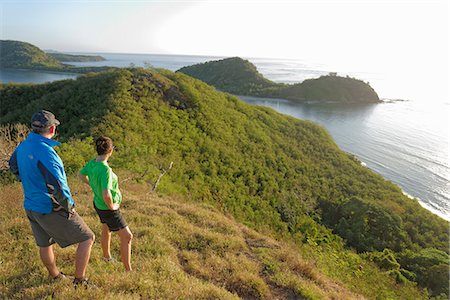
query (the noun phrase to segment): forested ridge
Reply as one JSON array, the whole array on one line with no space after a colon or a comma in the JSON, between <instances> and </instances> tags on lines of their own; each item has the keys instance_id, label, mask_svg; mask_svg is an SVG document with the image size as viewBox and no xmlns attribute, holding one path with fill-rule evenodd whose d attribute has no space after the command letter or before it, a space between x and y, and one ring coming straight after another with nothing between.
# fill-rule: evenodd
<instances>
[{"instance_id":1,"label":"forested ridge","mask_svg":"<svg viewBox=\"0 0 450 300\"><path fill-rule=\"evenodd\" d=\"M134 69L109 70L80 76L77 80L68 80L39 85L1 85L0 124L20 123L27 124L33 112L44 108L55 113L62 125L58 127L59 140L64 143L58 148L68 173L77 172L84 163L93 156L92 143L93 137L102 134L110 136L119 148L111 163L113 168L133 172L135 180L151 183L172 161L174 166L163 178L159 187L160 192L173 195L181 195L193 201L207 203L254 229L314 250L307 253L322 263L320 268L324 273L341 278L352 290L360 292L370 298L378 298L370 290L374 288L384 298L411 298L448 295L448 222L431 213L403 194L400 188L367 168L351 155L340 150L325 129L311 122L300 120L280 114L269 108L251 106L200 81L179 72L175 73L165 70ZM428 288L429 294L414 294L422 288ZM390 278L393 283L382 282L379 276ZM374 263L380 270L363 267Z\"/></svg>"}]
</instances>

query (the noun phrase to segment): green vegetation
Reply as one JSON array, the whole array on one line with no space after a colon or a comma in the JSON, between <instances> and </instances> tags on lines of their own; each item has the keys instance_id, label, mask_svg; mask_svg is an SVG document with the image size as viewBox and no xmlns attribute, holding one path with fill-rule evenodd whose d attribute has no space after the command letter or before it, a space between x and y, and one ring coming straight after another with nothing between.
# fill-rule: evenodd
<instances>
[{"instance_id":1,"label":"green vegetation","mask_svg":"<svg viewBox=\"0 0 450 300\"><path fill-rule=\"evenodd\" d=\"M290 85L280 90L278 95L273 95L281 98L295 101L299 100L308 101L326 101L347 103L356 102L362 103L381 102L377 94L370 85L362 81L352 78L329 75L327 76L322 76L316 79L309 79L302 82L302 83Z\"/></svg>"},{"instance_id":2,"label":"green vegetation","mask_svg":"<svg viewBox=\"0 0 450 300\"><path fill-rule=\"evenodd\" d=\"M303 102L314 101L325 101L351 103L369 103L380 102L378 95L368 84L360 80L348 77L342 77L332 74L315 79L310 79L298 84L287 85L273 82L265 78L259 73L254 65L248 61L237 57L233 57L217 61L212 61L182 68L178 71L194 77L214 86L220 90L234 94L262 97L273 97Z\"/></svg>"},{"instance_id":3,"label":"green vegetation","mask_svg":"<svg viewBox=\"0 0 450 300\"><path fill-rule=\"evenodd\" d=\"M120 69L80 76L77 80L68 80L38 85L20 85L8 84L0 86L0 124L17 123L27 124L32 113L43 108L53 111L63 125L58 127L59 138L63 143L59 149L68 173L75 172L92 156L92 138L100 134L111 136L118 148L111 162L114 169L129 170L129 178L152 185L162 170L174 161L174 166L162 179L158 190L164 194L178 195L196 202L205 203L262 233L293 243L306 262L313 263L322 276L340 282L350 291L374 299L426 299L428 294L420 289L427 288L430 296L448 295L448 245L449 241L448 222L434 215L401 193L401 189L363 166L353 157L340 150L325 130L316 124L282 115L268 108L249 106L232 95L216 91L213 87L179 72L175 73L164 70ZM200 249L227 242L210 233L188 231L190 238L184 241L179 236L173 239L181 253L187 272L205 280L211 280L242 296L268 298L273 294L272 286L288 286L307 299L332 298L332 290L324 294L314 284L306 286L304 282L315 282L312 274L308 279L296 277L294 270L285 270L290 261L280 262L282 255L269 249L254 249L253 254L260 262L246 267L252 275L242 275L246 292L241 294L233 284L216 278L213 272L199 268L211 268L215 258L210 258ZM152 217L139 215L133 224L151 224ZM239 249L240 242L230 239L228 246L213 246L223 249ZM141 193L135 202L146 201Z\"/></svg>"},{"instance_id":4,"label":"green vegetation","mask_svg":"<svg viewBox=\"0 0 450 300\"><path fill-rule=\"evenodd\" d=\"M51 54L46 53L37 47L29 43L9 40L0 40L0 65L2 68L21 69L30 69L48 71L66 72L75 73L83 73L104 71L113 68L111 67L76 67L63 64Z\"/></svg>"},{"instance_id":5,"label":"green vegetation","mask_svg":"<svg viewBox=\"0 0 450 300\"><path fill-rule=\"evenodd\" d=\"M53 53L47 53L47 55L52 57L61 62L90 62L103 61L106 59L101 56L95 55L74 55L56 52L56 53L51 52Z\"/></svg>"},{"instance_id":6,"label":"green vegetation","mask_svg":"<svg viewBox=\"0 0 450 300\"><path fill-rule=\"evenodd\" d=\"M181 68L178 72L181 72L193 77L201 80L209 84L214 86L220 90L239 95L258 95L261 91L273 88L277 88L278 84L267 79L257 71L256 67L251 63L238 57L234 57L232 58L207 62Z\"/></svg>"}]
</instances>

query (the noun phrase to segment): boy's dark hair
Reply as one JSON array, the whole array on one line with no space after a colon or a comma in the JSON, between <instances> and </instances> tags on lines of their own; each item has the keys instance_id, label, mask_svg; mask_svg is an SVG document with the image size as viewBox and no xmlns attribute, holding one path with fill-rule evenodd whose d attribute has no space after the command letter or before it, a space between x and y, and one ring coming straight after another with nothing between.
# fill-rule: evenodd
<instances>
[{"instance_id":1,"label":"boy's dark hair","mask_svg":"<svg viewBox=\"0 0 450 300\"><path fill-rule=\"evenodd\" d=\"M113 144L111 138L105 136L101 136L97 138L95 142L96 150L98 155L103 155L109 152L110 152L113 147Z\"/></svg>"}]
</instances>

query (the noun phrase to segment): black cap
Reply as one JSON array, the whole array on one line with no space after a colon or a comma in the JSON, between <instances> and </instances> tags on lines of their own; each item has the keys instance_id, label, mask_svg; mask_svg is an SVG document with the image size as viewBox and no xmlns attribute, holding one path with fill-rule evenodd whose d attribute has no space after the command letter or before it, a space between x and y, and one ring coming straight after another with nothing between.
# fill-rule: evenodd
<instances>
[{"instance_id":1,"label":"black cap","mask_svg":"<svg viewBox=\"0 0 450 300\"><path fill-rule=\"evenodd\" d=\"M55 117L53 113L52 113L48 111L42 110L33 114L31 121L31 125L33 129L38 129L36 130L44 129L48 128L53 125L59 125L60 123Z\"/></svg>"}]
</instances>

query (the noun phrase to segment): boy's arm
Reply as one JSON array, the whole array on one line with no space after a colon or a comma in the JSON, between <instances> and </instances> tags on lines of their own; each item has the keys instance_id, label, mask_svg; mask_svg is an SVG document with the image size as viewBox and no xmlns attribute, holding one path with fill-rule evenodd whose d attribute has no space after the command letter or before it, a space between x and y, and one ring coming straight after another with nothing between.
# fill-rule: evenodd
<instances>
[{"instance_id":1,"label":"boy's arm","mask_svg":"<svg viewBox=\"0 0 450 300\"><path fill-rule=\"evenodd\" d=\"M119 209L119 204L114 204L113 201L111 193L109 189L105 189L107 190L102 190L102 193L103 199L110 210L115 210Z\"/></svg>"},{"instance_id":2,"label":"boy's arm","mask_svg":"<svg viewBox=\"0 0 450 300\"><path fill-rule=\"evenodd\" d=\"M79 172L78 176L80 180L88 185L90 185L88 176L84 175L80 173Z\"/></svg>"}]
</instances>

